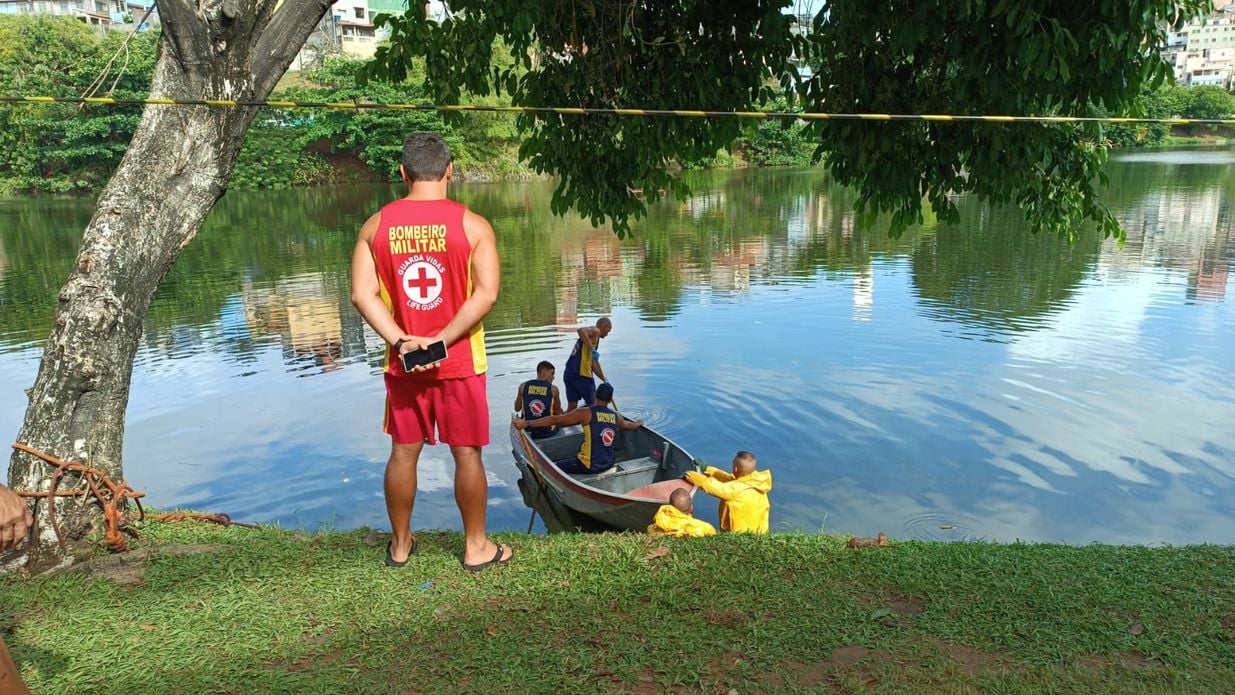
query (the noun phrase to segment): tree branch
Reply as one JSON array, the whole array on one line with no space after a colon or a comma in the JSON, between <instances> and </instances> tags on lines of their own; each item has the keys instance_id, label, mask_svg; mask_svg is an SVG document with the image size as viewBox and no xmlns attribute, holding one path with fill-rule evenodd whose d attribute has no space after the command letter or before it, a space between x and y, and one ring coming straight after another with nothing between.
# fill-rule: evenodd
<instances>
[{"instance_id":1,"label":"tree branch","mask_svg":"<svg viewBox=\"0 0 1235 695\"><path fill-rule=\"evenodd\" d=\"M255 78L255 88L264 98L275 86L296 54L332 4L331 0L269 0L275 8L268 22L262 30L253 53L250 68Z\"/></svg>"},{"instance_id":2,"label":"tree branch","mask_svg":"<svg viewBox=\"0 0 1235 695\"><path fill-rule=\"evenodd\" d=\"M209 39L204 20L197 10L196 3L189 0L156 0L158 7L163 34L169 45L175 52L177 62L184 66L195 64L201 61L203 57L209 55Z\"/></svg>"}]
</instances>

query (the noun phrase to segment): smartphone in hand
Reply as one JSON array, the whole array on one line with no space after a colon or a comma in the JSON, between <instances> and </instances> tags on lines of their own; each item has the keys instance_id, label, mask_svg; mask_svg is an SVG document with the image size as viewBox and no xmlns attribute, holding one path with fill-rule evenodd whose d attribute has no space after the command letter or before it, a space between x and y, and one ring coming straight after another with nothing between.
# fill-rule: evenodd
<instances>
[{"instance_id":1,"label":"smartphone in hand","mask_svg":"<svg viewBox=\"0 0 1235 695\"><path fill-rule=\"evenodd\" d=\"M447 355L447 349L444 341L439 341L429 344L426 349L422 349L410 351L401 355L405 372L412 372L415 367L429 365L446 359Z\"/></svg>"}]
</instances>

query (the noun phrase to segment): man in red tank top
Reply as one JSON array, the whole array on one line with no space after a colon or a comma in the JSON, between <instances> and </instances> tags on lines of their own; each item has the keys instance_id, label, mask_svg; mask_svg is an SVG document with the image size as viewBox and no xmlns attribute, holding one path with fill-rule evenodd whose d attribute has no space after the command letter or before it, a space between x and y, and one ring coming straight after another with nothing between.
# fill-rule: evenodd
<instances>
[{"instance_id":1,"label":"man in red tank top","mask_svg":"<svg viewBox=\"0 0 1235 695\"><path fill-rule=\"evenodd\" d=\"M455 495L462 517L465 536L464 566L473 572L510 561L512 549L492 543L486 533L487 482L480 451L489 441L489 415L485 386L486 358L482 320L496 301L501 275L493 230L487 220L445 196L454 172L448 148L439 134L418 132L406 138L400 172L409 189L408 196L385 206L362 226L352 263L352 301L371 327L391 346L386 355L384 378L387 390L385 429L392 437L392 450L385 473L384 490L393 536L387 548L386 564L401 568L416 545L409 524L416 492L416 466L423 446L441 441L449 445L456 464ZM447 358L439 362L405 371L400 356L441 340L447 345Z\"/></svg>"}]
</instances>

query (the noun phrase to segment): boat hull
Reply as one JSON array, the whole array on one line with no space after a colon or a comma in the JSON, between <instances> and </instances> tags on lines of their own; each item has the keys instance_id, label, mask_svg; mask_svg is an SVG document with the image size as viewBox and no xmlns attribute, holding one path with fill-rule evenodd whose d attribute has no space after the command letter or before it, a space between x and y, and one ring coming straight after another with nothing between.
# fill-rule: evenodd
<instances>
[{"instance_id":1,"label":"boat hull","mask_svg":"<svg viewBox=\"0 0 1235 695\"><path fill-rule=\"evenodd\" d=\"M566 473L554 462L572 458L577 452L583 435L578 427L565 428L552 438L534 440L512 426L510 432L514 458L523 476L521 483L525 502L541 514L551 532L587 530L622 530L645 531L674 489L687 489L693 496L695 488L681 479L685 472L695 466L695 459L670 440L646 427L630 432L622 432L614 446L619 459L613 470L593 476Z\"/></svg>"}]
</instances>

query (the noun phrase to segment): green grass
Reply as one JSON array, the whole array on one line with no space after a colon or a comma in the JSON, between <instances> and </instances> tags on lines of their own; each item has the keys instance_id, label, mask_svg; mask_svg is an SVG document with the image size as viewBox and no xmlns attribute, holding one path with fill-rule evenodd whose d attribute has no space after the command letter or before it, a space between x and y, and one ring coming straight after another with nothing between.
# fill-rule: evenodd
<instances>
[{"instance_id":1,"label":"green grass","mask_svg":"<svg viewBox=\"0 0 1235 695\"><path fill-rule=\"evenodd\" d=\"M667 542L668 556L644 561L661 542L636 534L537 537L498 534L517 549L513 565L472 576L459 567L462 539L458 533L420 532L418 554L400 571L383 566L384 538L366 545L364 532L306 534L273 529L222 529L185 524L149 524L141 546L196 543L225 545L218 553L156 558L137 587L74 576L27 580L0 577L0 625L13 625L6 637L28 683L37 693L658 692L995 692L1229 692L1235 680L1235 547L1162 548L897 542L887 548L851 550L838 537L785 534Z\"/></svg>"}]
</instances>

